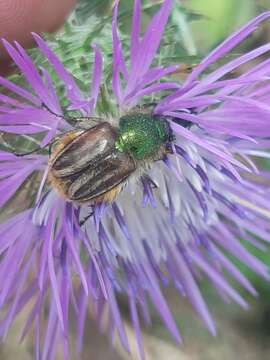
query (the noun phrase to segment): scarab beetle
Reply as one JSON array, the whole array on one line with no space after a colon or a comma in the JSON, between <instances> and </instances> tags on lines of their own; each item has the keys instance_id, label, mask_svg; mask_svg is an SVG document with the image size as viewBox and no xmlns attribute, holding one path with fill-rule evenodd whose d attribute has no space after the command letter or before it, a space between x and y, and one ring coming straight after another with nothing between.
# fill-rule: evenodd
<instances>
[{"instance_id":1,"label":"scarab beetle","mask_svg":"<svg viewBox=\"0 0 270 360\"><path fill-rule=\"evenodd\" d=\"M63 135L53 148L49 160L49 179L53 187L69 201L80 203L112 202L122 189L130 175L137 169L152 161L156 161L162 159L168 151L168 144L172 141L173 137L168 121L164 117L151 114L142 111L128 114L120 118L117 127L112 126L109 122L101 122L91 128L84 130L77 129L70 131Z\"/></svg>"},{"instance_id":2,"label":"scarab beetle","mask_svg":"<svg viewBox=\"0 0 270 360\"><path fill-rule=\"evenodd\" d=\"M75 121L75 128L58 137L46 146L50 145L49 165L48 178L51 184L66 200L77 203L87 203L92 205L102 202L112 202L123 188L130 176L138 169L142 169L141 175L146 171L151 163L162 159L172 152L172 144L174 137L170 125L170 120L184 127L190 127L193 123L174 117L154 114L148 111L150 106L157 105L152 102L121 117L116 126L99 118L88 117L84 118L65 118L68 122ZM44 149L44 147L39 147L27 153L13 153L19 156L25 156ZM62 118L62 116L54 113L43 103L44 108L56 116ZM83 119L84 124L77 127ZM91 122L97 123L89 128Z\"/></svg>"}]
</instances>

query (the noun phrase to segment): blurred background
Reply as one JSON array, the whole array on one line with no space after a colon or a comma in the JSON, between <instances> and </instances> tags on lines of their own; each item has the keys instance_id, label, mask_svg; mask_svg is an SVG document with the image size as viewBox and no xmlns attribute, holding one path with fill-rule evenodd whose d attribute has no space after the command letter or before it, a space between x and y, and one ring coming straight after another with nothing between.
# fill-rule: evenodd
<instances>
[{"instance_id":1,"label":"blurred background","mask_svg":"<svg viewBox=\"0 0 270 360\"><path fill-rule=\"evenodd\" d=\"M252 280L260 295L256 300L243 292L250 304L250 311L245 311L233 304L224 304L206 282L201 284L202 291L208 303L217 324L218 334L216 338L211 337L193 312L188 302L172 289L168 288L164 291L171 306L184 340L183 346L179 347L172 341L162 323L153 310L153 325L149 328L142 328L147 360L223 360L228 359L251 360L270 360L270 284L265 282L238 263L242 271ZM267 9L270 10L269 0L175 0L175 6L163 42L158 61L178 63L184 65L178 75L180 81L185 78L186 72L214 47L220 43L227 35L254 16ZM110 21L112 1L106 0L81 0L70 14L64 26L59 26L63 20L59 20L49 31L59 28L57 32L52 32L46 37L65 64L75 76L82 87L87 86L83 80L86 73L89 79L89 69L92 61L89 53L89 42L96 41L106 54L105 65L105 72L109 78L111 60L110 39ZM135 341L130 327L125 299L121 299L121 307L126 321L127 331L131 342L132 352L131 357L125 353L117 342L114 348L104 335L99 334L90 315L86 331L84 350L79 357L72 351L71 359L94 360L111 360L138 359ZM32 348L31 339L26 340L19 346L18 341L24 316L22 313L14 325L5 343L0 345L0 360L24 360L33 359L31 352ZM229 56L235 56L270 40L270 22L266 23L242 45ZM120 0L120 14L119 21L125 45L126 36L129 32L132 9L132 0ZM160 1L156 0L143 1L143 24L145 25ZM0 214L1 220L25 201L23 191ZM23 81L9 63L10 70L2 70L18 82ZM258 253L251 247L251 251L270 265L270 247L268 253ZM29 50L38 63L43 61L36 50ZM6 59L0 56L0 60L6 65ZM263 166L270 167L267 162ZM59 89L61 94L61 83Z\"/></svg>"}]
</instances>

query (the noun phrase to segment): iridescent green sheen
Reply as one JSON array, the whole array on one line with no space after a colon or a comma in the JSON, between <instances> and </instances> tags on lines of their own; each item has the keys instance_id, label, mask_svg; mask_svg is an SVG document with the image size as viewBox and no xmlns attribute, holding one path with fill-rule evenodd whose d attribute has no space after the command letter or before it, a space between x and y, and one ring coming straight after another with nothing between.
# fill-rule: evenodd
<instances>
[{"instance_id":1,"label":"iridescent green sheen","mask_svg":"<svg viewBox=\"0 0 270 360\"><path fill-rule=\"evenodd\" d=\"M119 136L116 142L116 147L119 151L130 153L135 159L140 160L149 159L147 158L155 157L159 151L162 145L169 141L171 131L168 123L164 118L145 113L131 113L120 118L119 123Z\"/></svg>"}]
</instances>

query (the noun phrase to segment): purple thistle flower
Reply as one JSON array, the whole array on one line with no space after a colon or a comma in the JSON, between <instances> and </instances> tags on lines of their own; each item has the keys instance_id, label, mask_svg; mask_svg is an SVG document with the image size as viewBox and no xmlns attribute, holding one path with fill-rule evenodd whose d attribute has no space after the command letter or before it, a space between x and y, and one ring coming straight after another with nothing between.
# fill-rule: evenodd
<instances>
[{"instance_id":1,"label":"purple thistle flower","mask_svg":"<svg viewBox=\"0 0 270 360\"><path fill-rule=\"evenodd\" d=\"M118 113L117 119L106 118L102 120L117 126L120 117L143 105L145 95L153 94L161 99L154 108L152 116L166 118L174 135L168 155L130 177L125 187L112 203L101 202L90 206L71 202L60 196L54 186L46 186L48 173L48 155L32 154L22 157L8 151L0 151L0 206L4 205L33 172L39 172L42 177L34 206L10 218L0 225L0 306L6 312L0 323L0 334L4 339L15 317L31 301L31 310L22 333L23 338L33 326L35 328L36 359L54 359L58 339L62 341L64 357L68 358L69 318L71 311L77 316L77 348L81 350L88 304L92 306L97 323L101 324L103 315L108 311L108 330L113 338L117 332L124 347L129 351L129 345L117 300L117 294L125 294L128 299L131 316L141 359L144 355L140 329L139 310L146 324L150 321L147 298L151 300L173 337L180 343L181 337L160 287L173 283L178 291L188 297L194 309L212 334L216 332L214 323L197 284L203 273L220 294L247 308L246 300L227 282L224 272L228 273L251 294L256 295L256 290L224 253L229 253L263 277L269 279L269 270L240 243L239 238L243 237L257 248L264 250L263 241L270 242L269 227L270 208L269 199L268 172L257 168L256 158L268 158L270 102L269 91L270 59L260 60L260 56L270 51L270 44L264 45L224 64L213 72L205 73L209 65L223 57L254 31L259 24L270 16L270 12L261 14L233 34L214 50L196 67L183 84L173 81L159 81L164 77L174 72L178 66L151 66L159 46L172 6L172 0L165 0L159 11L155 14L142 37L140 30L141 2L134 0L129 61L125 60L117 30L118 3L115 5L112 25L113 47L112 92L115 96ZM62 117L62 111L50 76L45 69L37 69L23 48L17 43L11 44L4 40L7 51L28 82L31 90L27 90L0 76L0 84L15 96L0 94L0 131L20 135L42 134L41 147L45 148L57 136L73 129L69 122ZM80 109L83 115L94 116L102 75L102 56L98 48L92 45L95 54L90 94L83 93L56 56L38 35L33 34L40 51L49 61L64 84L71 109ZM258 61L243 74L227 78L228 74L252 60ZM45 312L45 303L49 309L45 333L41 336L41 322ZM163 90L169 91L169 95L161 97Z\"/></svg>"}]
</instances>

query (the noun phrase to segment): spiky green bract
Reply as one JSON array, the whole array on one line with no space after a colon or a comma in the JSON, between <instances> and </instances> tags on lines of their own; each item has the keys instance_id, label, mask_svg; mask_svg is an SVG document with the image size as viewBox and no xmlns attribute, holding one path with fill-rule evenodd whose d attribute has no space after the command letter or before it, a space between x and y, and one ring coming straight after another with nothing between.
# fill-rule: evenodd
<instances>
[{"instance_id":1,"label":"spiky green bract","mask_svg":"<svg viewBox=\"0 0 270 360\"><path fill-rule=\"evenodd\" d=\"M112 52L111 17L112 13L111 2L107 0L95 1L89 1L85 0L79 2L77 7L68 19L62 29L58 32L54 34L43 34L50 47L59 58L67 70L72 74L83 91L88 92L89 86L91 70L94 60L93 53L89 50L90 44L95 43L103 53L103 98L98 99L97 110L99 113L109 112L115 116L115 103L109 104L111 97L108 91L112 76ZM199 60L198 56L194 56L194 52L190 53L189 48L185 46L186 41L181 38L180 34L185 34L188 21L193 19L190 12L180 5L174 8L179 13L183 14L184 20L180 23L175 23L173 16L171 17L163 38L158 57L156 59L156 64L163 63L187 63L191 64ZM128 54L129 48L129 38L127 35L130 26L132 15L132 1L128 1L120 4L119 17L119 27L118 31L122 42L123 50L124 54ZM42 68L46 68L56 85L56 90L61 103L64 107L67 106L63 82L61 83L49 64L48 59L44 58L35 47L29 51L31 57L38 66ZM148 22L154 10L158 9L158 4L152 3L146 1L141 5L144 12L144 22ZM20 74L13 74L10 79L20 85L28 86ZM193 35L189 32L189 39ZM185 26L185 31L181 28Z\"/></svg>"}]
</instances>

